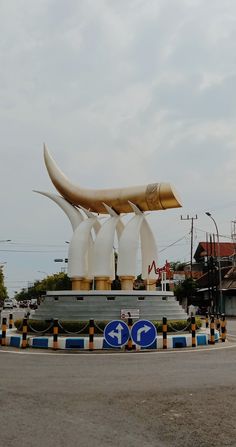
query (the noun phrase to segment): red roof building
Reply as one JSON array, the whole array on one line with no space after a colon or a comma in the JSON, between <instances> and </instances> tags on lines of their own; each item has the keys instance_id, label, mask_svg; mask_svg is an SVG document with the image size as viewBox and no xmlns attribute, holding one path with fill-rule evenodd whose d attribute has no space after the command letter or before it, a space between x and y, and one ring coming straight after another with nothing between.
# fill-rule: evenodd
<instances>
[{"instance_id":1,"label":"red roof building","mask_svg":"<svg viewBox=\"0 0 236 447\"><path fill-rule=\"evenodd\" d=\"M232 242L219 242L219 245L216 241L212 243L208 242L199 242L199 243L194 255L194 259L198 262L202 262L205 257L213 256L211 257L229 258L236 254L236 244Z\"/></svg>"}]
</instances>

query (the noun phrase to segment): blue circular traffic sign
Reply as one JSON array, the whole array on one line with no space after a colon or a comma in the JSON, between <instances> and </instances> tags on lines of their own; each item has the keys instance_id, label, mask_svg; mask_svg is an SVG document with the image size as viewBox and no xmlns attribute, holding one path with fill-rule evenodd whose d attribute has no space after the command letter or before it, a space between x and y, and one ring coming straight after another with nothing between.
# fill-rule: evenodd
<instances>
[{"instance_id":1,"label":"blue circular traffic sign","mask_svg":"<svg viewBox=\"0 0 236 447\"><path fill-rule=\"evenodd\" d=\"M126 344L128 341L130 337L130 333L128 325L125 322L121 320L114 320L110 322L109 322L104 329L104 337L107 343L112 347L120 347Z\"/></svg>"},{"instance_id":2,"label":"blue circular traffic sign","mask_svg":"<svg viewBox=\"0 0 236 447\"><path fill-rule=\"evenodd\" d=\"M151 345L155 341L157 336L157 332L155 327L153 323L147 320L137 320L139 321L135 322L131 329L131 337L134 343L142 347L147 347Z\"/></svg>"}]
</instances>

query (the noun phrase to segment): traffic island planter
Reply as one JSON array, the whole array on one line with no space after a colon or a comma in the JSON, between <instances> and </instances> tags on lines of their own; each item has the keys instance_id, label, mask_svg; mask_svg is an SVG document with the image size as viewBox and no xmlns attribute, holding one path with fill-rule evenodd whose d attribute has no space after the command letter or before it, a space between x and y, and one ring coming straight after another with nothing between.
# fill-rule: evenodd
<instances>
[{"instance_id":1,"label":"traffic island planter","mask_svg":"<svg viewBox=\"0 0 236 447\"><path fill-rule=\"evenodd\" d=\"M60 336L58 339L58 350L89 350L89 336L72 337ZM190 333L182 334L168 334L167 339L167 349L178 349L192 346L192 337ZM53 336L37 336L27 335L27 347L45 349L53 349ZM6 335L6 345L20 349L22 345L22 335L17 333L16 329L8 329ZM94 337L94 345L93 350L113 350L120 351L125 348L120 347L116 348L110 346L102 335ZM196 335L196 347L207 345L210 343L210 330L201 330ZM149 346L145 348L136 345L136 351L145 350L163 350L163 343L162 334L158 334L156 340ZM219 332L215 330L215 343L219 342ZM0 342L1 340L1 334L0 336Z\"/></svg>"}]
</instances>

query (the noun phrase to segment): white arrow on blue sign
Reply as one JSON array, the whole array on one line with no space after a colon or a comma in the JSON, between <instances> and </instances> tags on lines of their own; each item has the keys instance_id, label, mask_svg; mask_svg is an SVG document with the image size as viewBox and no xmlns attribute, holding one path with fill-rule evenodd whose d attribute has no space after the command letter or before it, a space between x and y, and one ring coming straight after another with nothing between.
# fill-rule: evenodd
<instances>
[{"instance_id":1,"label":"white arrow on blue sign","mask_svg":"<svg viewBox=\"0 0 236 447\"><path fill-rule=\"evenodd\" d=\"M131 329L131 337L134 343L142 347L147 347L151 345L155 341L157 336L157 332L155 327L154 324L147 320L137 320L139 321L135 322Z\"/></svg>"},{"instance_id":2,"label":"white arrow on blue sign","mask_svg":"<svg viewBox=\"0 0 236 447\"><path fill-rule=\"evenodd\" d=\"M129 327L128 326L124 321L118 320L114 320L110 322L109 322L104 329L104 337L107 343L112 347L120 347L124 345L128 342L130 335Z\"/></svg>"}]
</instances>

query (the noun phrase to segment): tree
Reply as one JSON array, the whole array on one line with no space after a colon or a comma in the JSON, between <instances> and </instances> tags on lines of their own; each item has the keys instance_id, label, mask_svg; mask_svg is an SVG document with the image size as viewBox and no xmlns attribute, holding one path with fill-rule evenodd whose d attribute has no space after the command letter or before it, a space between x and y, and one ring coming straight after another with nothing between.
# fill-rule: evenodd
<instances>
[{"instance_id":1,"label":"tree","mask_svg":"<svg viewBox=\"0 0 236 447\"><path fill-rule=\"evenodd\" d=\"M178 271L183 271L185 267L187 264L187 263L179 261L172 261L174 262L170 262L170 266L171 270L175 272Z\"/></svg>"},{"instance_id":2,"label":"tree","mask_svg":"<svg viewBox=\"0 0 236 447\"><path fill-rule=\"evenodd\" d=\"M53 275L50 275L40 281L35 281L33 285L27 289L22 289L19 293L14 296L18 301L29 300L33 298L39 299L41 295L45 294L46 290L71 290L71 282L68 276L64 272L60 272Z\"/></svg>"},{"instance_id":3,"label":"tree","mask_svg":"<svg viewBox=\"0 0 236 447\"><path fill-rule=\"evenodd\" d=\"M189 303L189 299L195 295L197 290L197 286L195 281L190 277L188 278L187 278L183 281L175 286L174 291L174 295L180 300L183 298L187 298Z\"/></svg>"},{"instance_id":4,"label":"tree","mask_svg":"<svg viewBox=\"0 0 236 447\"><path fill-rule=\"evenodd\" d=\"M7 290L5 286L4 285L4 276L2 268L0 266L0 300L2 301L6 298L8 297Z\"/></svg>"}]
</instances>

